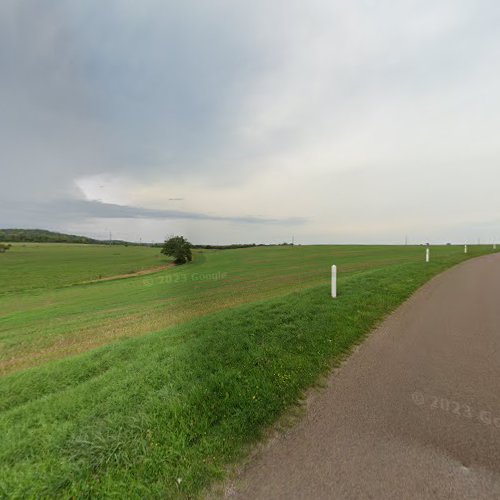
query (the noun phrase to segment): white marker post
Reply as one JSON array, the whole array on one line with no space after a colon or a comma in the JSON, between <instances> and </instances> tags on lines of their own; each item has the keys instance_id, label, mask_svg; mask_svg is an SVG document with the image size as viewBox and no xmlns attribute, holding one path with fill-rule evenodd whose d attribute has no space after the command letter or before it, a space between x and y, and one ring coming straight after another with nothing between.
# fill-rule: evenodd
<instances>
[{"instance_id":1,"label":"white marker post","mask_svg":"<svg viewBox=\"0 0 500 500\"><path fill-rule=\"evenodd\" d=\"M464 253L467 254L468 250L467 245L466 243L464 246Z\"/></svg>"},{"instance_id":2,"label":"white marker post","mask_svg":"<svg viewBox=\"0 0 500 500\"><path fill-rule=\"evenodd\" d=\"M334 299L337 295L337 288L336 284L337 276L337 269L336 265L332 265L331 270L331 295Z\"/></svg>"},{"instance_id":3,"label":"white marker post","mask_svg":"<svg viewBox=\"0 0 500 500\"><path fill-rule=\"evenodd\" d=\"M428 263L430 259L430 249L428 248L426 248L426 254L425 259L426 263Z\"/></svg>"},{"instance_id":4,"label":"white marker post","mask_svg":"<svg viewBox=\"0 0 500 500\"><path fill-rule=\"evenodd\" d=\"M496 250L496 243L494 243L493 246L493 250Z\"/></svg>"}]
</instances>

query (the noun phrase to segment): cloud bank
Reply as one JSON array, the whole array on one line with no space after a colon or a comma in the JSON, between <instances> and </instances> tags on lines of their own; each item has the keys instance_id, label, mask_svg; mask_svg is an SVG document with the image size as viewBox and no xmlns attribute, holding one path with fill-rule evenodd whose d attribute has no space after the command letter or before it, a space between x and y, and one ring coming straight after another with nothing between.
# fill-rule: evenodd
<instances>
[{"instance_id":1,"label":"cloud bank","mask_svg":"<svg viewBox=\"0 0 500 500\"><path fill-rule=\"evenodd\" d=\"M112 228L115 235L159 239L172 229L207 243L289 240L292 233L301 242L401 242L408 233L411 241L486 240L500 237L496 188L500 180L498 130L500 111L499 7L492 1L404 0L400 2L357 0L350 2L315 0L306 3L277 0L244 4L221 0L169 4L158 0L128 1L45 2L6 0L0 4L0 146L1 226L23 225L98 233Z\"/></svg>"}]
</instances>

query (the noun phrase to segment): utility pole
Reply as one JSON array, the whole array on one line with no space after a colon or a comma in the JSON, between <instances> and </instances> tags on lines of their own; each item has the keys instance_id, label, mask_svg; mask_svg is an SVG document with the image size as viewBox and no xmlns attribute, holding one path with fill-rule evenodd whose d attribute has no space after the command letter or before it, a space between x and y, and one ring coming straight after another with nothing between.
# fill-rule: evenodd
<instances>
[{"instance_id":1,"label":"utility pole","mask_svg":"<svg viewBox=\"0 0 500 500\"><path fill-rule=\"evenodd\" d=\"M408 237L406 234L405 239L405 246L409 245L408 244Z\"/></svg>"}]
</instances>

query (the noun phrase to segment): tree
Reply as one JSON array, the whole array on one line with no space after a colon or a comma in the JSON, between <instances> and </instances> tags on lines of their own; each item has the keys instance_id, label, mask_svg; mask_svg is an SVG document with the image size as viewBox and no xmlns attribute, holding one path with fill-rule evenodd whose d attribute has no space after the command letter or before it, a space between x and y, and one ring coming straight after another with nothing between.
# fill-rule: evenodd
<instances>
[{"instance_id":1,"label":"tree","mask_svg":"<svg viewBox=\"0 0 500 500\"><path fill-rule=\"evenodd\" d=\"M11 248L11 246L10 244L6 244L0 243L0 253L4 253L6 251Z\"/></svg>"},{"instance_id":2,"label":"tree","mask_svg":"<svg viewBox=\"0 0 500 500\"><path fill-rule=\"evenodd\" d=\"M188 262L192 261L191 243L181 236L174 236L167 239L164 243L161 252L163 254L173 257L176 264L184 264Z\"/></svg>"}]
</instances>

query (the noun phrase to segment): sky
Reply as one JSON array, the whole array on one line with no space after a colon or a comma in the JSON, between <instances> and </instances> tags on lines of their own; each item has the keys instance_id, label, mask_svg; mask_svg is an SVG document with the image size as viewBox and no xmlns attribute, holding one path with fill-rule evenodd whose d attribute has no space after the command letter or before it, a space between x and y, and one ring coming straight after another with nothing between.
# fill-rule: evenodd
<instances>
[{"instance_id":1,"label":"sky","mask_svg":"<svg viewBox=\"0 0 500 500\"><path fill-rule=\"evenodd\" d=\"M46 0L1 0L0 15L0 227L44 228L95 237L157 242L172 234L182 234L195 244L274 243L293 240L298 243L404 243L487 242L500 241L500 4L491 0L346 0L255 0L249 3L230 0L188 0L181 2L117 0Z\"/></svg>"}]
</instances>

